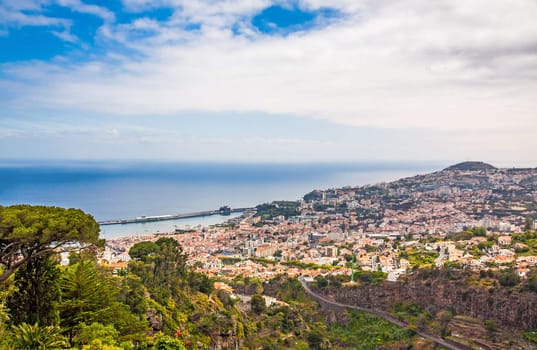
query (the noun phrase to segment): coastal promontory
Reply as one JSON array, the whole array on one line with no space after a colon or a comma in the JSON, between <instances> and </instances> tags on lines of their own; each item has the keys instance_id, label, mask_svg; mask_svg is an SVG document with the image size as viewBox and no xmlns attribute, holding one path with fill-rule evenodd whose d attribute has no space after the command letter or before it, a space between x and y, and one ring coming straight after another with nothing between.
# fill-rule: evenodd
<instances>
[{"instance_id":1,"label":"coastal promontory","mask_svg":"<svg viewBox=\"0 0 537 350\"><path fill-rule=\"evenodd\" d=\"M487 163L486 163L479 161L467 161L465 162L457 163L457 164L447 167L445 170L473 171L477 171L496 170L497 168Z\"/></svg>"}]
</instances>

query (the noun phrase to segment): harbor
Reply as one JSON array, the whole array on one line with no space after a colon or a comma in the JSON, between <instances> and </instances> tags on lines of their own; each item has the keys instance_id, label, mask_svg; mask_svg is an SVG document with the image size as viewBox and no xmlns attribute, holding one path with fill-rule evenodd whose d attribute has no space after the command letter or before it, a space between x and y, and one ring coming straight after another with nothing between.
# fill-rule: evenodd
<instances>
[{"instance_id":1,"label":"harbor","mask_svg":"<svg viewBox=\"0 0 537 350\"><path fill-rule=\"evenodd\" d=\"M134 218L120 219L113 220L99 221L98 224L102 226L109 225L127 224L138 223L145 223L158 221L175 220L180 219L200 217L216 215L229 215L232 213L240 213L256 209L254 208L234 208L232 209L226 206L223 206L216 210L201 211L188 213L183 213L166 215L148 216L142 216Z\"/></svg>"},{"instance_id":2,"label":"harbor","mask_svg":"<svg viewBox=\"0 0 537 350\"><path fill-rule=\"evenodd\" d=\"M218 213L210 215L200 216L195 216L187 215L187 217L182 217L166 220L147 221L101 225L101 237L107 239L115 239L123 237L152 235L157 234L168 234L188 232L193 229L200 229L214 225L218 225L240 217L246 213L242 211L235 211L225 215Z\"/></svg>"}]
</instances>

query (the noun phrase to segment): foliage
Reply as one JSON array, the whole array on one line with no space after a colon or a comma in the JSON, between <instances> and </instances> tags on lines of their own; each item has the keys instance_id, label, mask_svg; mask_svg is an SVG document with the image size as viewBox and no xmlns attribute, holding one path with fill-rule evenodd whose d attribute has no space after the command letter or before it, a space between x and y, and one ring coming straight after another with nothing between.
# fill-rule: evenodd
<instances>
[{"instance_id":1,"label":"foliage","mask_svg":"<svg viewBox=\"0 0 537 350\"><path fill-rule=\"evenodd\" d=\"M266 309L266 304L265 299L260 295L256 294L251 297L250 304L251 309L253 313L258 314L263 313Z\"/></svg>"},{"instance_id":2,"label":"foliage","mask_svg":"<svg viewBox=\"0 0 537 350\"><path fill-rule=\"evenodd\" d=\"M523 233L513 234L512 237L513 242L523 243L529 245L529 246L537 248L537 231L528 231Z\"/></svg>"},{"instance_id":3,"label":"foliage","mask_svg":"<svg viewBox=\"0 0 537 350\"><path fill-rule=\"evenodd\" d=\"M385 345L391 342L403 342L408 341L413 337L413 333L409 330L402 328L396 326L373 315L356 311L349 311L350 320L346 325L336 324L328 326L328 337L334 342L348 346L352 345L353 349L378 349L380 345Z\"/></svg>"},{"instance_id":4,"label":"foliage","mask_svg":"<svg viewBox=\"0 0 537 350\"><path fill-rule=\"evenodd\" d=\"M256 206L257 211L256 214L257 217L261 217L262 220L269 220L273 219L278 216L283 216L287 219L291 216L295 216L300 214L298 210L299 202L293 201L273 201L275 202L262 204Z\"/></svg>"},{"instance_id":5,"label":"foliage","mask_svg":"<svg viewBox=\"0 0 537 350\"><path fill-rule=\"evenodd\" d=\"M53 326L40 326L36 324L32 325L25 323L23 323L17 326L13 326L12 329L10 340L11 345L18 349L47 350L64 349L68 347L66 340L60 333L60 328Z\"/></svg>"},{"instance_id":6,"label":"foliage","mask_svg":"<svg viewBox=\"0 0 537 350\"><path fill-rule=\"evenodd\" d=\"M404 315L417 316L422 313L422 309L418 304L414 303L411 303L399 302L395 304L394 310L397 315L404 314Z\"/></svg>"},{"instance_id":7,"label":"foliage","mask_svg":"<svg viewBox=\"0 0 537 350\"><path fill-rule=\"evenodd\" d=\"M528 275L527 285L530 290L534 292L537 292L537 272L535 271Z\"/></svg>"},{"instance_id":8,"label":"foliage","mask_svg":"<svg viewBox=\"0 0 537 350\"><path fill-rule=\"evenodd\" d=\"M449 323L452 319L454 317L454 313L449 310L445 310L438 313L437 318L439 320L440 328L440 333L442 337L444 337L449 334L447 328Z\"/></svg>"},{"instance_id":9,"label":"foliage","mask_svg":"<svg viewBox=\"0 0 537 350\"><path fill-rule=\"evenodd\" d=\"M415 303L399 302L394 305L394 313L399 319L404 321L408 323L417 329L425 329L427 325L429 325L433 317L427 310L425 310L419 305Z\"/></svg>"},{"instance_id":10,"label":"foliage","mask_svg":"<svg viewBox=\"0 0 537 350\"><path fill-rule=\"evenodd\" d=\"M3 268L0 278L0 284L8 278L21 266L33 259L56 251L60 249L68 250L81 245L103 245L103 241L99 240L99 226L91 215L86 214L82 211L77 209L67 209L55 207L19 205L4 207L0 205L0 264Z\"/></svg>"},{"instance_id":11,"label":"foliage","mask_svg":"<svg viewBox=\"0 0 537 350\"><path fill-rule=\"evenodd\" d=\"M66 330L71 338L77 326L82 323L89 324L95 322L110 323L116 316L110 312L109 303L114 300L112 285L109 280L104 278L93 263L89 261L83 261L67 268L62 277L61 285L62 301L59 306L61 319L61 327Z\"/></svg>"},{"instance_id":12,"label":"foliage","mask_svg":"<svg viewBox=\"0 0 537 350\"><path fill-rule=\"evenodd\" d=\"M473 227L468 230L474 237L486 237L487 233L487 230L483 227Z\"/></svg>"},{"instance_id":13,"label":"foliage","mask_svg":"<svg viewBox=\"0 0 537 350\"><path fill-rule=\"evenodd\" d=\"M294 266L306 269L313 269L332 270L336 270L342 268L339 266L325 265L321 265L313 263L306 263L296 260L291 260L289 261L281 262L282 265L290 266Z\"/></svg>"},{"instance_id":14,"label":"foliage","mask_svg":"<svg viewBox=\"0 0 537 350\"><path fill-rule=\"evenodd\" d=\"M220 260L224 265L232 265L243 260L242 258L232 257L221 257Z\"/></svg>"},{"instance_id":15,"label":"foliage","mask_svg":"<svg viewBox=\"0 0 537 350\"><path fill-rule=\"evenodd\" d=\"M9 320L9 315L8 310L5 305L4 297L3 293L1 294L0 295L0 347L4 345L6 334L7 325Z\"/></svg>"},{"instance_id":16,"label":"foliage","mask_svg":"<svg viewBox=\"0 0 537 350\"><path fill-rule=\"evenodd\" d=\"M310 202L321 200L323 196L323 194L322 192L318 190L314 190L314 191L308 193L303 196L304 201L309 203Z\"/></svg>"},{"instance_id":17,"label":"foliage","mask_svg":"<svg viewBox=\"0 0 537 350\"><path fill-rule=\"evenodd\" d=\"M46 325L56 325L58 321L58 315L56 311L56 304L60 298L60 285L59 287L60 273L56 261L51 255L43 255L29 261L16 272L14 284L16 289L9 297L7 301L7 307L10 309L11 319L14 324L24 323Z\"/></svg>"},{"instance_id":18,"label":"foliage","mask_svg":"<svg viewBox=\"0 0 537 350\"><path fill-rule=\"evenodd\" d=\"M131 258L137 260L142 260L145 262L149 261L152 257L154 255L159 253L160 247L156 243L148 241L144 241L146 242L141 242L137 243L130 248L128 253Z\"/></svg>"},{"instance_id":19,"label":"foliage","mask_svg":"<svg viewBox=\"0 0 537 350\"><path fill-rule=\"evenodd\" d=\"M147 308L147 301L144 294L145 292L145 288L140 277L131 273L127 273L121 280L119 287L119 291L117 299L121 302L128 306L131 312L141 318L145 313Z\"/></svg>"},{"instance_id":20,"label":"foliage","mask_svg":"<svg viewBox=\"0 0 537 350\"><path fill-rule=\"evenodd\" d=\"M327 287L329 283L327 279L320 275L315 277L315 282L317 287L322 289Z\"/></svg>"},{"instance_id":21,"label":"foliage","mask_svg":"<svg viewBox=\"0 0 537 350\"><path fill-rule=\"evenodd\" d=\"M403 252L400 256L405 259L409 260L410 265L421 268L429 267L433 265L435 260L439 257L439 253L435 251L420 251L413 249L411 250L407 250Z\"/></svg>"},{"instance_id":22,"label":"foliage","mask_svg":"<svg viewBox=\"0 0 537 350\"><path fill-rule=\"evenodd\" d=\"M89 345L95 340L99 340L102 345L116 345L119 338L119 334L112 324L106 326L100 323L95 322L88 325L82 323L78 329L78 333L75 340L76 343L84 345Z\"/></svg>"},{"instance_id":23,"label":"foliage","mask_svg":"<svg viewBox=\"0 0 537 350\"><path fill-rule=\"evenodd\" d=\"M186 350L186 347L185 347L183 342L177 339L175 339L169 336L164 335L164 336L159 337L151 349L154 350Z\"/></svg>"},{"instance_id":24,"label":"foliage","mask_svg":"<svg viewBox=\"0 0 537 350\"><path fill-rule=\"evenodd\" d=\"M537 343L537 330L528 330L524 332L524 337L528 340L534 343Z\"/></svg>"},{"instance_id":25,"label":"foliage","mask_svg":"<svg viewBox=\"0 0 537 350\"><path fill-rule=\"evenodd\" d=\"M443 266L443 268L448 270L457 269L459 270L463 268L463 267L460 262L454 261L446 261Z\"/></svg>"},{"instance_id":26,"label":"foliage","mask_svg":"<svg viewBox=\"0 0 537 350\"><path fill-rule=\"evenodd\" d=\"M358 270L360 271L355 271L355 279L365 283L369 283L376 284L381 283L386 279L387 275L386 273L379 271L372 271Z\"/></svg>"},{"instance_id":27,"label":"foliage","mask_svg":"<svg viewBox=\"0 0 537 350\"><path fill-rule=\"evenodd\" d=\"M214 288L214 284L213 280L206 275L201 273L193 272L195 271L190 271L187 275L187 280L191 291L197 291L201 292L205 294L210 294Z\"/></svg>"},{"instance_id":28,"label":"foliage","mask_svg":"<svg viewBox=\"0 0 537 350\"><path fill-rule=\"evenodd\" d=\"M75 251L77 250L73 251L70 252L68 257L69 263L69 265L74 265L80 262L85 261L91 261L95 263L99 262L98 261L97 256L98 252L94 249L83 249L85 250Z\"/></svg>"},{"instance_id":29,"label":"foliage","mask_svg":"<svg viewBox=\"0 0 537 350\"><path fill-rule=\"evenodd\" d=\"M307 303L311 301L297 278L293 279L281 276L279 276L272 280L278 283L278 293L277 295L278 299L288 303L299 303L303 304Z\"/></svg>"},{"instance_id":30,"label":"foliage","mask_svg":"<svg viewBox=\"0 0 537 350\"><path fill-rule=\"evenodd\" d=\"M485 250L492 248L492 246L496 243L493 241L486 241L484 242L480 242L477 247L481 250L483 251L487 251Z\"/></svg>"},{"instance_id":31,"label":"foliage","mask_svg":"<svg viewBox=\"0 0 537 350\"><path fill-rule=\"evenodd\" d=\"M149 242L143 242L135 244L129 251L133 259L129 264L129 268L131 272L140 277L143 283L149 290L154 298L159 302L163 304L173 295L179 294L179 282L187 274L186 263L187 258L178 242L172 238L160 238L155 243Z\"/></svg>"},{"instance_id":32,"label":"foliage","mask_svg":"<svg viewBox=\"0 0 537 350\"><path fill-rule=\"evenodd\" d=\"M497 330L497 325L495 321L493 320L485 320L483 323L486 330L490 332L493 332Z\"/></svg>"},{"instance_id":33,"label":"foliage","mask_svg":"<svg viewBox=\"0 0 537 350\"><path fill-rule=\"evenodd\" d=\"M128 311L128 306L117 300L117 296L120 288L114 284L112 278L108 276L91 261L83 261L75 265L68 267L62 277L61 286L62 300L58 307L60 311L60 324L71 341L79 329L81 324L89 325L95 322L113 325L123 337L127 338L131 335L143 332L146 328L145 321L141 321L134 315Z\"/></svg>"},{"instance_id":34,"label":"foliage","mask_svg":"<svg viewBox=\"0 0 537 350\"><path fill-rule=\"evenodd\" d=\"M307 341L311 349L319 350L323 349L323 339L322 335L319 332L313 331L307 335Z\"/></svg>"},{"instance_id":35,"label":"foliage","mask_svg":"<svg viewBox=\"0 0 537 350\"><path fill-rule=\"evenodd\" d=\"M233 306L234 305L234 301L229 294L229 293L223 290L218 290L216 294L218 298L222 303L225 307Z\"/></svg>"},{"instance_id":36,"label":"foliage","mask_svg":"<svg viewBox=\"0 0 537 350\"><path fill-rule=\"evenodd\" d=\"M466 241L471 239L474 237L485 237L487 236L487 232L485 228L483 227L473 227L464 231L450 234L446 236L446 240L459 241Z\"/></svg>"},{"instance_id":37,"label":"foliage","mask_svg":"<svg viewBox=\"0 0 537 350\"><path fill-rule=\"evenodd\" d=\"M103 342L99 339L94 339L88 345L84 345L82 346L82 350L125 350L130 348L128 347L120 347L113 345L103 344Z\"/></svg>"},{"instance_id":38,"label":"foliage","mask_svg":"<svg viewBox=\"0 0 537 350\"><path fill-rule=\"evenodd\" d=\"M333 287L341 287L343 282L349 282L350 280L350 276L344 275L330 275L332 276L328 276L329 284Z\"/></svg>"},{"instance_id":39,"label":"foliage","mask_svg":"<svg viewBox=\"0 0 537 350\"><path fill-rule=\"evenodd\" d=\"M537 255L537 231L525 231L527 232L512 235L512 239L513 243L520 243L523 245L514 249L517 254L517 256L522 256Z\"/></svg>"},{"instance_id":40,"label":"foliage","mask_svg":"<svg viewBox=\"0 0 537 350\"><path fill-rule=\"evenodd\" d=\"M288 333L304 327L304 320L300 312L294 308L286 306L277 307L272 307L267 310L267 325L273 330L279 330L285 333Z\"/></svg>"},{"instance_id":41,"label":"foliage","mask_svg":"<svg viewBox=\"0 0 537 350\"><path fill-rule=\"evenodd\" d=\"M510 269L499 272L498 277L499 284L505 287L511 287L517 285L520 281L520 279L518 275L514 270Z\"/></svg>"},{"instance_id":42,"label":"foliage","mask_svg":"<svg viewBox=\"0 0 537 350\"><path fill-rule=\"evenodd\" d=\"M170 335L180 328L183 332L184 342L196 344L193 348L206 347L223 334L241 337L254 333L245 313L241 313L235 306L234 300L223 291L213 296L213 281L205 275L192 271L186 264L186 256L177 241L169 238L162 238L154 242L137 245L131 252L133 259L127 270L115 277L110 270L97 265L95 253L84 250L72 255L72 265L58 269L54 260L43 254L30 259L18 269L12 279L2 285L3 289L0 299L0 348L36 348L30 342L47 343L46 348L67 347L90 350L132 349L169 348L184 348L183 342L173 338L157 337L152 341L150 333L161 330ZM40 325L29 325L24 321L38 319ZM46 308L40 305L48 305L50 315L40 312ZM19 326L8 328L8 322L17 323L22 322ZM5 308L7 296L10 302L10 309ZM47 327L58 322L61 328ZM6 217L1 217L0 222L6 223Z\"/></svg>"}]
</instances>

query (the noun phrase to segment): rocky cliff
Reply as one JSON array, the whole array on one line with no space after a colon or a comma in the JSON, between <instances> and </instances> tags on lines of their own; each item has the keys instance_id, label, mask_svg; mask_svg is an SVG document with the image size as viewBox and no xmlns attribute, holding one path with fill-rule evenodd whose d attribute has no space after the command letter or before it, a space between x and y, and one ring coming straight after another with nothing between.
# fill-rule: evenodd
<instances>
[{"instance_id":1,"label":"rocky cliff","mask_svg":"<svg viewBox=\"0 0 537 350\"><path fill-rule=\"evenodd\" d=\"M397 302L416 303L434 315L443 310L453 310L457 314L464 315L484 320L494 320L500 327L519 330L537 329L537 293L533 292L499 287L491 287L487 288L469 284L465 279L451 279L443 277L425 278L414 276L403 282L388 282L378 285L368 285L322 289L317 291L334 300L340 302L375 309L390 310Z\"/></svg>"}]
</instances>

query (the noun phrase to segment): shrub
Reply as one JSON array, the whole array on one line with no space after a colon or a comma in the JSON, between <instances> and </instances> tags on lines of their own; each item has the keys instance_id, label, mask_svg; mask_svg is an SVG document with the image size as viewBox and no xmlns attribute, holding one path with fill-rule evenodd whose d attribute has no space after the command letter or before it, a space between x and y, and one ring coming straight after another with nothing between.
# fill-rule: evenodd
<instances>
[{"instance_id":1,"label":"shrub","mask_svg":"<svg viewBox=\"0 0 537 350\"><path fill-rule=\"evenodd\" d=\"M511 287L517 285L520 281L520 279L516 272L512 270L508 270L500 273L499 277L498 275L498 280L501 285L505 287Z\"/></svg>"},{"instance_id":2,"label":"shrub","mask_svg":"<svg viewBox=\"0 0 537 350\"><path fill-rule=\"evenodd\" d=\"M484 323L484 325L487 330L488 331L493 332L497 330L497 325L495 321L493 320L485 320Z\"/></svg>"},{"instance_id":3,"label":"shrub","mask_svg":"<svg viewBox=\"0 0 537 350\"><path fill-rule=\"evenodd\" d=\"M177 339L175 339L169 336L164 335L158 339L157 340L154 344L152 348L152 350L186 350L186 348L183 343L183 342Z\"/></svg>"},{"instance_id":4,"label":"shrub","mask_svg":"<svg viewBox=\"0 0 537 350\"><path fill-rule=\"evenodd\" d=\"M40 326L37 324L31 325L23 322L22 324L12 327L11 344L17 349L63 349L67 347L66 339L60 334L60 330L58 327L50 326Z\"/></svg>"},{"instance_id":5,"label":"shrub","mask_svg":"<svg viewBox=\"0 0 537 350\"><path fill-rule=\"evenodd\" d=\"M537 272L535 272L528 276L528 288L532 291L537 292Z\"/></svg>"},{"instance_id":6,"label":"shrub","mask_svg":"<svg viewBox=\"0 0 537 350\"><path fill-rule=\"evenodd\" d=\"M260 314L266 310L266 305L265 300L261 295L257 294L251 297L250 304L252 312L257 313L255 314Z\"/></svg>"}]
</instances>

